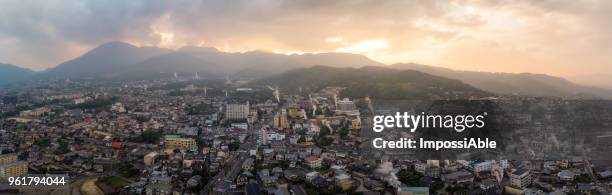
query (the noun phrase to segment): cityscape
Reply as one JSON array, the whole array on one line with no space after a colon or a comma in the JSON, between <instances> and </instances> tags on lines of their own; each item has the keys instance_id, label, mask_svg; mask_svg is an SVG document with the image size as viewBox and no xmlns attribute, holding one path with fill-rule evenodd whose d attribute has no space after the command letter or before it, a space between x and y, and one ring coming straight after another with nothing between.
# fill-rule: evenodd
<instances>
[{"instance_id":1,"label":"cityscape","mask_svg":"<svg viewBox=\"0 0 612 195\"><path fill-rule=\"evenodd\" d=\"M188 0L46 0L42 1L2 0L0 4L0 195L534 195L612 195L612 63L612 0L477 0Z\"/></svg>"},{"instance_id":2,"label":"cityscape","mask_svg":"<svg viewBox=\"0 0 612 195\"><path fill-rule=\"evenodd\" d=\"M350 98L341 96L342 87L326 86L311 93L287 93L277 87L251 84L256 82L227 78L223 80L203 80L196 74L191 76L175 74L170 78L144 81L72 81L68 79L23 85L16 89L6 89L2 96L0 176L5 177L32 174L67 174L70 182L64 189L3 189L1 193L52 194L581 194L585 193L606 194L611 190L612 171L610 161L591 161L580 158L557 160L420 160L370 148L371 144L367 134L373 133L367 122L378 109L376 101L369 98ZM522 123L529 123L537 118L537 114L517 113ZM439 99L473 99L482 97L450 95ZM523 97L497 96L497 98L524 99Z\"/></svg>"}]
</instances>

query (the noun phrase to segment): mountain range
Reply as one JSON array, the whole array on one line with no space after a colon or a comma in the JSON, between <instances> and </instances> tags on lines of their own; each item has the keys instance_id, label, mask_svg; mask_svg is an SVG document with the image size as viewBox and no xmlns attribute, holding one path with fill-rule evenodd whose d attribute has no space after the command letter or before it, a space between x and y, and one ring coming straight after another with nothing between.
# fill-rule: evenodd
<instances>
[{"instance_id":1,"label":"mountain range","mask_svg":"<svg viewBox=\"0 0 612 195\"><path fill-rule=\"evenodd\" d=\"M612 99L612 90L585 86L576 84L563 78L543 74L521 73L499 73L468 71L462 71L445 68L424 65L412 63L397 63L389 66L392 68L403 70L415 70L438 76L460 80L468 84L480 89L499 94L523 95L528 96L551 96L569 98L592 98L596 97Z\"/></svg>"},{"instance_id":2,"label":"mountain range","mask_svg":"<svg viewBox=\"0 0 612 195\"><path fill-rule=\"evenodd\" d=\"M222 78L227 75L254 78L259 78L276 74L296 68L305 67L313 65L350 66L383 65L360 55L340 53L330 53L295 55L288 55L257 51L241 53L232 53L219 51L213 48L191 47L185 47L177 50L173 50L150 47L138 47L122 42L110 42L102 45L77 58L63 63L38 75L42 78L91 77L126 79L158 78L170 75L176 72L180 75L194 75L197 71L200 77L209 78Z\"/></svg>"},{"instance_id":3,"label":"mountain range","mask_svg":"<svg viewBox=\"0 0 612 195\"><path fill-rule=\"evenodd\" d=\"M378 66L367 66L359 68L343 68L324 66L315 66L308 68L302 68L296 69L277 75L258 80L254 83L257 85L275 86L285 91L291 91L298 92L298 90L309 92L315 92L328 86L345 88L341 92L341 96L346 97L364 97L368 96L376 99L395 100L418 99L425 99L437 97L482 97L490 95L489 93L473 87L460 81L432 75L418 71L412 70L403 70L399 71L394 69Z\"/></svg>"},{"instance_id":4,"label":"mountain range","mask_svg":"<svg viewBox=\"0 0 612 195\"><path fill-rule=\"evenodd\" d=\"M220 51L214 48L198 47L185 47L175 50L152 47L138 47L122 42L110 42L101 45L74 59L67 61L45 71L35 72L12 65L0 64L0 85L13 83L28 80L77 78L119 79L143 79L171 77L175 71L182 76L193 76L197 72L199 76L203 78L218 79L227 76L254 79L262 79L275 76L288 71L319 65L347 68L382 66L387 65L372 60L362 55L343 53L324 53L295 55L287 55L261 51L257 51L233 53ZM387 67L402 70L414 70L437 76L453 79L486 91L501 94L513 94L531 96L553 96L574 98L579 97L597 97L612 98L612 91L593 87L589 87L573 83L565 79L542 74L521 73L522 74L461 71L438 67L409 63L405 64L394 64ZM337 79L343 76L337 75Z\"/></svg>"}]
</instances>

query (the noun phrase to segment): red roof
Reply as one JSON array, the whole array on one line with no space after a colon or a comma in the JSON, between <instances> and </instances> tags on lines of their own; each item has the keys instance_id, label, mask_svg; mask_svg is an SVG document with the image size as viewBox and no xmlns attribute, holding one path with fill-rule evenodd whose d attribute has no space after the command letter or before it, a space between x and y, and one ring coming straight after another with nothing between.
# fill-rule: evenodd
<instances>
[{"instance_id":1,"label":"red roof","mask_svg":"<svg viewBox=\"0 0 612 195\"><path fill-rule=\"evenodd\" d=\"M314 161L318 160L318 157L314 156L309 156L309 158L308 156L306 160L309 161Z\"/></svg>"},{"instance_id":2,"label":"red roof","mask_svg":"<svg viewBox=\"0 0 612 195\"><path fill-rule=\"evenodd\" d=\"M125 145L124 143L120 142L112 142L111 147L117 149L123 148Z\"/></svg>"}]
</instances>

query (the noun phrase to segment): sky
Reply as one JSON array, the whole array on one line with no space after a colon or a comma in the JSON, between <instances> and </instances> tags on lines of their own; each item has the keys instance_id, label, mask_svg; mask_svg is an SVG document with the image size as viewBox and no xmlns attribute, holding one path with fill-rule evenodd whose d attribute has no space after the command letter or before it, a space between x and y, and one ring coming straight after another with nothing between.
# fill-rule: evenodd
<instances>
[{"instance_id":1,"label":"sky","mask_svg":"<svg viewBox=\"0 0 612 195\"><path fill-rule=\"evenodd\" d=\"M123 41L139 46L153 46L176 49L185 46L215 47L223 51L236 52L259 50L288 54L318 52L344 52L361 54L387 64L409 62L446 67L456 69L495 72L534 72L569 77L593 77L597 75L612 75L612 0L561 0L515 1L493 0L489 1L383 0L294 0L290 1L274 0L245 0L225 1L99 0L84 1L68 0L5 0L0 3L0 62L14 64L36 70L43 70L78 56L103 43L111 41Z\"/></svg>"}]
</instances>

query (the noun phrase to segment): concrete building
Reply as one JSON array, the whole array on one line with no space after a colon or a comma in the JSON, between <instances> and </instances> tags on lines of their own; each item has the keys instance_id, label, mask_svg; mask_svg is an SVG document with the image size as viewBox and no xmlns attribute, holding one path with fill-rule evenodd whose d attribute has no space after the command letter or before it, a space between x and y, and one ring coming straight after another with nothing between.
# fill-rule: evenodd
<instances>
[{"instance_id":1,"label":"concrete building","mask_svg":"<svg viewBox=\"0 0 612 195\"><path fill-rule=\"evenodd\" d=\"M462 170L463 171L459 171L446 174L442 175L442 180L446 182L454 182L452 181L459 183L470 183L474 181L474 176L472 173Z\"/></svg>"},{"instance_id":2,"label":"concrete building","mask_svg":"<svg viewBox=\"0 0 612 195\"><path fill-rule=\"evenodd\" d=\"M510 185L518 188L523 189L530 185L532 181L530 170L523 168L521 168L509 174L510 178Z\"/></svg>"},{"instance_id":3,"label":"concrete building","mask_svg":"<svg viewBox=\"0 0 612 195\"><path fill-rule=\"evenodd\" d=\"M13 153L8 153L10 154L4 154L0 155L0 164L3 164L17 161L17 155Z\"/></svg>"},{"instance_id":4,"label":"concrete building","mask_svg":"<svg viewBox=\"0 0 612 195\"><path fill-rule=\"evenodd\" d=\"M479 162L472 164L475 175L476 174L483 172L491 171L492 167L492 161L482 161L484 162Z\"/></svg>"},{"instance_id":5,"label":"concrete building","mask_svg":"<svg viewBox=\"0 0 612 195\"><path fill-rule=\"evenodd\" d=\"M259 140L262 145L266 145L268 142L267 138L268 140L267 129L265 128L261 128L260 138Z\"/></svg>"},{"instance_id":6,"label":"concrete building","mask_svg":"<svg viewBox=\"0 0 612 195\"><path fill-rule=\"evenodd\" d=\"M248 118L250 113L250 108L249 103L247 100L246 104L227 104L226 109L226 118L230 120L243 120Z\"/></svg>"},{"instance_id":7,"label":"concrete building","mask_svg":"<svg viewBox=\"0 0 612 195\"><path fill-rule=\"evenodd\" d=\"M403 186L397 189L397 194L400 195L428 195L429 193L429 188L427 187L413 187Z\"/></svg>"},{"instance_id":8,"label":"concrete building","mask_svg":"<svg viewBox=\"0 0 612 195\"><path fill-rule=\"evenodd\" d=\"M573 181L575 178L577 174L570 170L563 170L558 173L557 174L557 175L561 181Z\"/></svg>"},{"instance_id":9,"label":"concrete building","mask_svg":"<svg viewBox=\"0 0 612 195\"><path fill-rule=\"evenodd\" d=\"M289 123L286 110L285 111L284 109L279 112L277 112L273 119L273 124L274 128L279 129L289 129Z\"/></svg>"},{"instance_id":10,"label":"concrete building","mask_svg":"<svg viewBox=\"0 0 612 195\"><path fill-rule=\"evenodd\" d=\"M305 159L306 163L309 167L314 169L316 168L320 168L322 165L322 159L315 156L310 156Z\"/></svg>"},{"instance_id":11,"label":"concrete building","mask_svg":"<svg viewBox=\"0 0 612 195\"><path fill-rule=\"evenodd\" d=\"M26 175L28 172L28 163L24 161L18 161L17 155L15 154L3 154L5 155L0 155L0 179L6 178L9 177Z\"/></svg>"},{"instance_id":12,"label":"concrete building","mask_svg":"<svg viewBox=\"0 0 612 195\"><path fill-rule=\"evenodd\" d=\"M340 115L343 114L351 116L359 115L359 112L355 105L353 101L352 101L347 98L343 98L345 99L340 100L337 102L336 113Z\"/></svg>"},{"instance_id":13,"label":"concrete building","mask_svg":"<svg viewBox=\"0 0 612 195\"><path fill-rule=\"evenodd\" d=\"M197 143L195 139L189 138L181 138L180 136L176 135L166 135L164 138L164 142L165 148L170 149L179 149L182 151L190 150L192 151L196 151L197 149Z\"/></svg>"}]
</instances>

